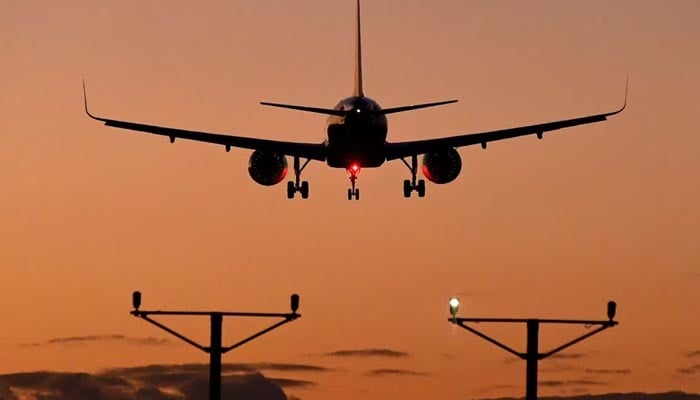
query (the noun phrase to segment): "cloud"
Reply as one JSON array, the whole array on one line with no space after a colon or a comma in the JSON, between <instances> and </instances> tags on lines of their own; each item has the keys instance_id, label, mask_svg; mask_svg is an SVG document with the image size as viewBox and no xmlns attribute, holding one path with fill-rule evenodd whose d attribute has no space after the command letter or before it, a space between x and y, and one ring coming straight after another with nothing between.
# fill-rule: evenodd
<instances>
[{"instance_id":1,"label":"cloud","mask_svg":"<svg viewBox=\"0 0 700 400\"><path fill-rule=\"evenodd\" d=\"M700 350L694 350L696 351L691 351L687 353L687 357L691 358L700 357Z\"/></svg>"},{"instance_id":2,"label":"cloud","mask_svg":"<svg viewBox=\"0 0 700 400\"><path fill-rule=\"evenodd\" d=\"M586 373L597 374L605 375L606 374L630 374L632 370L628 369L593 369L589 368L584 370Z\"/></svg>"},{"instance_id":3,"label":"cloud","mask_svg":"<svg viewBox=\"0 0 700 400\"><path fill-rule=\"evenodd\" d=\"M11 389L18 388L27 390L37 398L49 398L53 400L70 400L80 398L88 398L92 400L121 400L127 396L132 387L127 381L113 378L103 379L101 377L85 373L37 372L0 375L0 382Z\"/></svg>"},{"instance_id":4,"label":"cloud","mask_svg":"<svg viewBox=\"0 0 700 400\"><path fill-rule=\"evenodd\" d=\"M583 388L573 388L571 391L572 394L579 395L587 394L589 393L587 389Z\"/></svg>"},{"instance_id":5,"label":"cloud","mask_svg":"<svg viewBox=\"0 0 700 400\"><path fill-rule=\"evenodd\" d=\"M11 390L9 386L4 384L0 384L0 400L18 400L18 398L16 394Z\"/></svg>"},{"instance_id":6,"label":"cloud","mask_svg":"<svg viewBox=\"0 0 700 400\"><path fill-rule=\"evenodd\" d=\"M137 390L134 396L134 400L183 400L185 396L179 396L171 394L166 393L155 387L151 386L145 386Z\"/></svg>"},{"instance_id":7,"label":"cloud","mask_svg":"<svg viewBox=\"0 0 700 400\"><path fill-rule=\"evenodd\" d=\"M376 377L389 376L424 376L428 375L427 373L409 370L399 369L375 369L370 371L369 371L364 374L366 376Z\"/></svg>"},{"instance_id":8,"label":"cloud","mask_svg":"<svg viewBox=\"0 0 700 400\"><path fill-rule=\"evenodd\" d=\"M151 365L128 368L115 368L102 371L101 375L105 376L122 377L128 380L143 384L153 385L157 387L168 387L175 386L179 383L191 379L196 376L208 373L208 366L204 364L184 364L180 365Z\"/></svg>"},{"instance_id":9,"label":"cloud","mask_svg":"<svg viewBox=\"0 0 700 400\"><path fill-rule=\"evenodd\" d=\"M269 378L269 379L283 388L305 388L316 385L316 383L311 381L283 378Z\"/></svg>"},{"instance_id":10,"label":"cloud","mask_svg":"<svg viewBox=\"0 0 700 400\"><path fill-rule=\"evenodd\" d=\"M209 370L208 364L175 364L173 365L150 365L127 368L114 368L103 371L103 374L107 376L118 376L139 382L152 384L158 386L171 386L194 377L201 374L208 374ZM222 374L245 373L250 374L265 371L311 373L327 372L331 370L324 367L307 364L281 363L227 363L222 365ZM314 383L306 381L305 385L299 381L296 386L308 386ZM289 385L292 386L291 379Z\"/></svg>"},{"instance_id":11,"label":"cloud","mask_svg":"<svg viewBox=\"0 0 700 400\"><path fill-rule=\"evenodd\" d=\"M130 337L119 334L108 334L106 335L95 335L55 338L42 342L28 343L22 344L22 346L33 347L51 345L66 345L71 346L84 345L92 343L105 342L121 342L132 345L149 346L159 346L173 344L169 339L162 338L148 337L139 338L137 337Z\"/></svg>"},{"instance_id":12,"label":"cloud","mask_svg":"<svg viewBox=\"0 0 700 400\"><path fill-rule=\"evenodd\" d=\"M546 363L547 366L539 368L539 372L560 372L580 370L582 368L573 366L573 365L555 362L550 363Z\"/></svg>"},{"instance_id":13,"label":"cloud","mask_svg":"<svg viewBox=\"0 0 700 400\"><path fill-rule=\"evenodd\" d=\"M379 348L373 349L367 349L345 350L340 350L324 354L325 356L338 357L374 357L397 358L401 358L408 357L409 353L389 349Z\"/></svg>"},{"instance_id":14,"label":"cloud","mask_svg":"<svg viewBox=\"0 0 700 400\"><path fill-rule=\"evenodd\" d=\"M700 364L696 364L686 368L680 368L676 370L676 373L682 375L689 375L700 374Z\"/></svg>"},{"instance_id":15,"label":"cloud","mask_svg":"<svg viewBox=\"0 0 700 400\"><path fill-rule=\"evenodd\" d=\"M557 353L547 357L547 360L576 360L581 359L590 355L586 353ZM514 357L510 357L504 360L504 364L511 364L516 362L525 361L520 358Z\"/></svg>"},{"instance_id":16,"label":"cloud","mask_svg":"<svg viewBox=\"0 0 700 400\"><path fill-rule=\"evenodd\" d=\"M517 388L521 387L520 385L510 384L493 384L495 385L491 385L485 388L485 390L508 389Z\"/></svg>"},{"instance_id":17,"label":"cloud","mask_svg":"<svg viewBox=\"0 0 700 400\"><path fill-rule=\"evenodd\" d=\"M559 353L551 355L547 358L552 359L579 359L583 358L587 356L587 354L583 353Z\"/></svg>"},{"instance_id":18,"label":"cloud","mask_svg":"<svg viewBox=\"0 0 700 400\"><path fill-rule=\"evenodd\" d=\"M223 399L249 399L272 400L288 400L281 387L259 373L252 374L227 376L222 376L221 394ZM184 395L186 400L208 400L208 377L204 375L199 376L182 384L180 390Z\"/></svg>"},{"instance_id":19,"label":"cloud","mask_svg":"<svg viewBox=\"0 0 700 400\"><path fill-rule=\"evenodd\" d=\"M329 368L307 364L283 363L242 363L238 364L226 364L223 366L236 366L252 371L272 371L295 372L323 372L332 371Z\"/></svg>"},{"instance_id":20,"label":"cloud","mask_svg":"<svg viewBox=\"0 0 700 400\"><path fill-rule=\"evenodd\" d=\"M131 387L130 382L119 377L104 376L85 373L77 373L57 372L39 371L37 372L31 372L15 373L0 375L0 383L4 383L12 387L43 387L50 388L54 385L61 386L61 382L68 382L72 383L81 382L95 382L97 385L109 387Z\"/></svg>"},{"instance_id":21,"label":"cloud","mask_svg":"<svg viewBox=\"0 0 700 400\"><path fill-rule=\"evenodd\" d=\"M119 376L143 385L148 384L158 387L174 388L180 388L182 382L194 380L200 376L208 376L209 370L209 364L178 364L174 365L150 365L128 368L113 368L102 372L106 376ZM242 363L238 364L222 364L222 380L238 376L242 373L246 375L261 375L259 371L267 371L301 373L317 373L331 371L324 367L306 364L282 363ZM282 388L288 388L303 389L312 387L317 384L311 380L294 379L287 377L265 377L269 381Z\"/></svg>"},{"instance_id":22,"label":"cloud","mask_svg":"<svg viewBox=\"0 0 700 400\"><path fill-rule=\"evenodd\" d=\"M180 365L152 365L129 368L114 368L93 374L85 373L71 373L44 371L8 374L0 375L0 400L18 400L20 391L23 398L34 399L69 400L79 399L102 400L203 400L207 398L209 365L205 364L184 364ZM287 400L283 388L305 389L315 386L316 382L286 377L266 377L255 369L303 373L325 371L323 367L301 364L251 363L253 364L225 364L222 369L222 398L253 398L263 400Z\"/></svg>"},{"instance_id":23,"label":"cloud","mask_svg":"<svg viewBox=\"0 0 700 400\"><path fill-rule=\"evenodd\" d=\"M538 385L542 387L554 387L577 386L589 386L606 385L607 382L585 379L579 379L577 380L549 380L539 381Z\"/></svg>"}]
</instances>

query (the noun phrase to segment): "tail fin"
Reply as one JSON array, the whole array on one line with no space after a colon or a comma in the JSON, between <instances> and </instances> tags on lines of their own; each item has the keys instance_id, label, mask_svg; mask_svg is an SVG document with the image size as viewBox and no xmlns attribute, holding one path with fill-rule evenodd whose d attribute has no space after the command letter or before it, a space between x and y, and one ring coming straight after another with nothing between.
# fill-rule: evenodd
<instances>
[{"instance_id":1,"label":"tail fin","mask_svg":"<svg viewBox=\"0 0 700 400\"><path fill-rule=\"evenodd\" d=\"M361 32L360 9L360 0L357 0L357 10L356 41L356 56L355 75L354 96L363 97L364 95L363 91L362 68L362 60L361 37Z\"/></svg>"}]
</instances>

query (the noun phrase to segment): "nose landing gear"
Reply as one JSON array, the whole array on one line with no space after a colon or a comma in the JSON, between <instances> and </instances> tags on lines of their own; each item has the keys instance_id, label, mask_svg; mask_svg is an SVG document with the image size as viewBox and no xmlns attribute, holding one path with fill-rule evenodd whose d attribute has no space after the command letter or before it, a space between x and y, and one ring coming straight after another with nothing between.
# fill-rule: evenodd
<instances>
[{"instance_id":1,"label":"nose landing gear","mask_svg":"<svg viewBox=\"0 0 700 400\"><path fill-rule=\"evenodd\" d=\"M357 163L353 163L346 169L350 174L351 188L347 190L348 200L359 200L360 196L360 192L358 188L356 188L356 184L357 176L359 173L361 168Z\"/></svg>"},{"instance_id":2,"label":"nose landing gear","mask_svg":"<svg viewBox=\"0 0 700 400\"><path fill-rule=\"evenodd\" d=\"M403 193L405 198L411 197L411 193L415 190L420 198L425 197L425 182L423 179L417 180L417 155L411 155L411 164L409 165L407 161L402 157L401 159L411 173L411 180L404 180L403 185Z\"/></svg>"}]
</instances>

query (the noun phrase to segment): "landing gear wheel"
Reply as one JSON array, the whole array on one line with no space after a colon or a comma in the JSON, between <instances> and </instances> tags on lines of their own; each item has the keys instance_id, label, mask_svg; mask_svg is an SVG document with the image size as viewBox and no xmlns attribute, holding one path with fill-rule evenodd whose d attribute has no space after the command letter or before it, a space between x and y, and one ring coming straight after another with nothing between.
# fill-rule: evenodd
<instances>
[{"instance_id":1,"label":"landing gear wheel","mask_svg":"<svg viewBox=\"0 0 700 400\"><path fill-rule=\"evenodd\" d=\"M348 200L353 200L353 197L355 200L359 200L360 198L360 192L358 188L352 189L353 188L348 188L347 191Z\"/></svg>"},{"instance_id":2,"label":"landing gear wheel","mask_svg":"<svg viewBox=\"0 0 700 400\"><path fill-rule=\"evenodd\" d=\"M419 179L417 186L416 185L416 190L418 194L418 198L419 196L421 198L425 196L425 182L422 178L420 181Z\"/></svg>"},{"instance_id":3,"label":"landing gear wheel","mask_svg":"<svg viewBox=\"0 0 700 400\"><path fill-rule=\"evenodd\" d=\"M403 185L403 193L405 198L410 198L411 196L412 189L410 180L404 180Z\"/></svg>"},{"instance_id":4,"label":"landing gear wheel","mask_svg":"<svg viewBox=\"0 0 700 400\"><path fill-rule=\"evenodd\" d=\"M400 158L409 170L411 174L411 179L404 180L403 185L403 193L405 198L410 198L413 191L416 191L419 197L421 198L425 196L425 181L421 179L417 181L417 155L411 155L411 164L409 164L404 158Z\"/></svg>"},{"instance_id":5,"label":"landing gear wheel","mask_svg":"<svg viewBox=\"0 0 700 400\"><path fill-rule=\"evenodd\" d=\"M295 194L296 190L294 182L290 181L288 181L287 186L287 198L289 199L293 199Z\"/></svg>"},{"instance_id":6,"label":"landing gear wheel","mask_svg":"<svg viewBox=\"0 0 700 400\"><path fill-rule=\"evenodd\" d=\"M307 181L303 181L300 186L299 191L301 193L301 197L304 199L308 199L309 193L309 185Z\"/></svg>"}]
</instances>

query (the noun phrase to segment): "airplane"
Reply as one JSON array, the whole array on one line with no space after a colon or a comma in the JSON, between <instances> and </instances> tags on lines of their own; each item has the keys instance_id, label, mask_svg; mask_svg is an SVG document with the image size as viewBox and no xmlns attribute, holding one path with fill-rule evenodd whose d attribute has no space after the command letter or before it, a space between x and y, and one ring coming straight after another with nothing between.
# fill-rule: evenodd
<instances>
[{"instance_id":1,"label":"airplane","mask_svg":"<svg viewBox=\"0 0 700 400\"><path fill-rule=\"evenodd\" d=\"M88 110L85 82L83 81L85 112L91 118L112 127L167 136L172 144L178 138L223 145L228 153L232 147L253 150L248 163L248 171L251 178L260 185L271 186L280 183L286 176L288 168L287 157L293 158L294 181L287 181L287 197L292 200L298 192L304 200L309 197L309 183L300 179L302 173L311 160L325 162L330 168L344 168L348 172L351 185L347 190L347 200L359 200L360 192L355 183L362 168L376 168L389 161L401 160L409 170L411 178L403 181L403 196L409 198L414 190L420 198L425 196L425 180L417 179L419 155L423 155L421 169L425 178L436 184L446 184L456 179L461 172L462 160L456 148L479 144L484 150L490 142L528 135L535 135L542 140L543 133L569 127L603 121L623 111L627 103L627 86L623 105L615 111L532 125L445 137L412 141L396 142L387 141L388 125L386 115L458 102L452 100L387 108L383 109L375 100L365 96L363 88L360 0L356 2L356 46L354 88L353 95L343 99L333 108L323 108L267 102L261 102L262 105L328 115L326 129L327 138L321 143L301 143L180 129L112 119L96 116Z\"/></svg>"}]
</instances>

